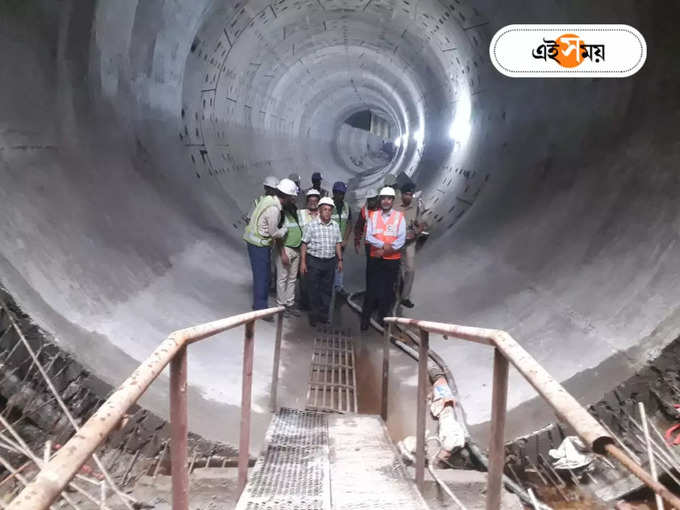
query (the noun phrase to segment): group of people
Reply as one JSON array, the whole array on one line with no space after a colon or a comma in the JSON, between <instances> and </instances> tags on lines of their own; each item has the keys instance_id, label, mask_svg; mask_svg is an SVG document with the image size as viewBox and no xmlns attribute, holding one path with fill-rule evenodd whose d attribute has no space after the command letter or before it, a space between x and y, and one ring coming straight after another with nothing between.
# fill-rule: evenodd
<instances>
[{"instance_id":1,"label":"group of people","mask_svg":"<svg viewBox=\"0 0 680 510\"><path fill-rule=\"evenodd\" d=\"M410 182L401 187L400 200L395 206L396 192L393 176L380 191L370 193L354 225L350 206L344 201L348 186L342 181L334 182L330 196L322 186L322 175L316 171L312 176L312 187L301 191L299 175L293 174L279 181L276 177L267 177L264 182L264 194L254 200L243 238L246 242L253 275L253 310L267 309L272 257L276 273L276 304L285 307L285 315L299 317L300 309L309 310L309 324L327 323L333 290L342 295L346 294L343 285L343 264L345 248L353 231L357 254L363 241L366 255L366 290L360 329L367 329L373 314L377 311L379 321L391 312L398 294L404 307L414 307L411 296L415 266L415 243L424 230L421 207L414 199L415 186Z\"/></svg>"}]
</instances>

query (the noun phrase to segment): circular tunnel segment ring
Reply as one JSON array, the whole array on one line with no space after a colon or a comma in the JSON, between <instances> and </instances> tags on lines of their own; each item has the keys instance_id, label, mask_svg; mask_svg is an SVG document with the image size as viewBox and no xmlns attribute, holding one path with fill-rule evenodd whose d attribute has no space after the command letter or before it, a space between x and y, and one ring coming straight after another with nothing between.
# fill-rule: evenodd
<instances>
[{"instance_id":1,"label":"circular tunnel segment ring","mask_svg":"<svg viewBox=\"0 0 680 510\"><path fill-rule=\"evenodd\" d=\"M337 129L349 107L378 107L391 114L409 143L389 171L405 171L419 184L432 238L419 254L414 300L418 317L509 329L531 354L583 402L591 402L635 370L650 347L664 345L678 336L677 289L677 143L673 137L678 98L659 92L680 81L670 50L679 41L664 23L678 13L678 5L652 6L643 15L633 1L565 5L562 18L629 23L645 35L652 57L640 73L625 80L511 80L498 76L488 63L488 43L495 30L517 20L503 2L391 2L387 0L229 3L205 0L186 5L165 3L107 4L63 8L29 1L27 10L2 11L0 54L14 72L3 75L1 105L0 230L7 242L0 251L0 281L37 322L60 338L86 365L108 382L120 380L166 333L180 327L248 309L248 263L241 237L250 201L260 193L264 176L298 171L304 179L322 168L330 181L357 177L338 156ZM488 399L474 390L491 378L488 360L477 351L451 342L436 347L454 372L472 424L488 420ZM212 382L193 370L194 385L228 406L236 384ZM522 14L529 23L555 18L551 3L526 3ZM509 403L524 413L534 394L520 385L512 386ZM509 434L525 433L527 424L509 416ZM238 359L235 346L219 351L219 360ZM162 411L167 401L162 392L149 406ZM210 368L216 352L195 355ZM465 138L450 126L467 128Z\"/></svg>"}]
</instances>

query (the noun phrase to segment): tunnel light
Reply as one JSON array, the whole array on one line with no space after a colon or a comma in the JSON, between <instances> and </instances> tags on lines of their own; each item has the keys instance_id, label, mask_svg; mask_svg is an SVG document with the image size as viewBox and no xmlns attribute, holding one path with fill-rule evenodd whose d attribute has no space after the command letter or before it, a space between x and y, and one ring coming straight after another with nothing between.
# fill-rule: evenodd
<instances>
[{"instance_id":1,"label":"tunnel light","mask_svg":"<svg viewBox=\"0 0 680 510\"><path fill-rule=\"evenodd\" d=\"M465 91L460 97L457 104L454 120L451 126L449 133L450 138L461 145L466 143L470 135L471 129L471 124L470 120L471 116L471 101L469 93Z\"/></svg>"},{"instance_id":2,"label":"tunnel light","mask_svg":"<svg viewBox=\"0 0 680 510\"><path fill-rule=\"evenodd\" d=\"M416 130L413 135L413 138L419 148L423 145L425 135L424 128L421 127Z\"/></svg>"},{"instance_id":3,"label":"tunnel light","mask_svg":"<svg viewBox=\"0 0 680 510\"><path fill-rule=\"evenodd\" d=\"M395 147L399 148L400 147L407 144L409 135L408 133L404 133L398 136L397 136L394 142Z\"/></svg>"}]
</instances>

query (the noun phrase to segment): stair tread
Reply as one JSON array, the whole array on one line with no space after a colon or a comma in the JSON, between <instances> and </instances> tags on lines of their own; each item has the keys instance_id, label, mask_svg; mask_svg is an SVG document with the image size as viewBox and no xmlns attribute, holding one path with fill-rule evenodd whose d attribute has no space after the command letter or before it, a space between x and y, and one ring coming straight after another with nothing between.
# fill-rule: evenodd
<instances>
[{"instance_id":1,"label":"stair tread","mask_svg":"<svg viewBox=\"0 0 680 510\"><path fill-rule=\"evenodd\" d=\"M288 409L282 409L273 419L268 431L264 447L238 505L237 510L271 510L296 508L314 510L341 509L345 510L390 508L427 509L427 505L411 481L407 478L405 469L388 435L382 419L378 416L360 415L340 415Z\"/></svg>"}]
</instances>

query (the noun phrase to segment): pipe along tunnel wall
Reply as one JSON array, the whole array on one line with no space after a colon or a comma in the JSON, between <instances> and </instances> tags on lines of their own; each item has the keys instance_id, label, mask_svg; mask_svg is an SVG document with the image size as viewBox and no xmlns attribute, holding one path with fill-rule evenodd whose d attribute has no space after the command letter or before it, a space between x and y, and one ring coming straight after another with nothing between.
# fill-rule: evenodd
<instances>
[{"instance_id":1,"label":"pipe along tunnel wall","mask_svg":"<svg viewBox=\"0 0 680 510\"><path fill-rule=\"evenodd\" d=\"M104 381L116 385L172 330L250 309L250 269L241 237L245 215L265 176L300 173L306 186L312 171L322 171L328 182L348 179L356 202L388 172L406 172L421 186L433 237L419 254L413 316L507 330L582 401L591 402L629 376L656 349L678 337L679 175L680 68L674 53L680 38L672 23L680 14L677 2L511 2L447 0L192 1L128 0L119 2L3 0L0 9L0 281L28 314ZM501 77L488 62L488 43L503 24L549 22L630 23L646 37L649 52L645 67L628 79L523 80ZM234 443L237 430L242 338L240 330L192 347L189 373L199 407L215 419L193 419L194 431ZM480 347L434 338L431 343L453 370L471 425L488 420L492 353ZM367 148L376 140L343 124L346 117L366 109L379 113L402 144L392 162L377 172ZM518 434L551 421L545 406L531 404L534 393L513 373L508 405L525 411L509 415L509 434ZM254 401L257 427L265 428L273 329L262 323L256 351ZM156 384L143 403L162 415L167 412L167 385ZM361 289L361 260L348 264L347 286Z\"/></svg>"}]
</instances>

